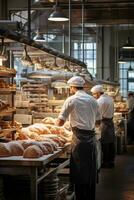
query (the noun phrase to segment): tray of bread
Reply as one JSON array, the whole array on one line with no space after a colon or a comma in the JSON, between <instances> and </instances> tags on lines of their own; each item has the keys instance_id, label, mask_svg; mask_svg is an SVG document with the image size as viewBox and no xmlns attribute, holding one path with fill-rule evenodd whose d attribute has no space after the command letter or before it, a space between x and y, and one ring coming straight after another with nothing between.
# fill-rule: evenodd
<instances>
[{"instance_id":1,"label":"tray of bread","mask_svg":"<svg viewBox=\"0 0 134 200\"><path fill-rule=\"evenodd\" d=\"M0 112L0 117L7 116L16 112L16 108L9 107L2 109Z\"/></svg>"},{"instance_id":2,"label":"tray of bread","mask_svg":"<svg viewBox=\"0 0 134 200\"><path fill-rule=\"evenodd\" d=\"M12 68L4 67L6 66L1 66L0 69L0 77L11 77L16 75L16 70Z\"/></svg>"}]
</instances>

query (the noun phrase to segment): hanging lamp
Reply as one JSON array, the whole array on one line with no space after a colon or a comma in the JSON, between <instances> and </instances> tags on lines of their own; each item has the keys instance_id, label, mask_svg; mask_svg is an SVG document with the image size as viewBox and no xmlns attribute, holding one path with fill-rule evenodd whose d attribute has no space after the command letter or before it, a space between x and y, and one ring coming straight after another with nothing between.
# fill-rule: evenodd
<instances>
[{"instance_id":1,"label":"hanging lamp","mask_svg":"<svg viewBox=\"0 0 134 200\"><path fill-rule=\"evenodd\" d=\"M26 45L24 45L23 57L22 55L21 60L21 61L23 65L30 66L34 65L33 64L31 59L27 52Z\"/></svg>"},{"instance_id":2,"label":"hanging lamp","mask_svg":"<svg viewBox=\"0 0 134 200\"><path fill-rule=\"evenodd\" d=\"M56 1L56 3L53 7L53 11L48 18L49 21L60 22L64 22L70 20L68 19L70 18L66 17L61 8L59 5L58 1Z\"/></svg>"},{"instance_id":3,"label":"hanging lamp","mask_svg":"<svg viewBox=\"0 0 134 200\"><path fill-rule=\"evenodd\" d=\"M131 61L130 60L130 64L128 70L129 71L133 71L133 69L131 65Z\"/></svg>"},{"instance_id":4,"label":"hanging lamp","mask_svg":"<svg viewBox=\"0 0 134 200\"><path fill-rule=\"evenodd\" d=\"M122 48L125 49L134 49L134 45L133 45L130 37L129 36L126 42L123 46Z\"/></svg>"},{"instance_id":5,"label":"hanging lamp","mask_svg":"<svg viewBox=\"0 0 134 200\"><path fill-rule=\"evenodd\" d=\"M8 59L8 55L6 49L6 47L4 43L4 38L2 36L1 40L2 40L1 44L2 42L2 50L0 54L0 60L5 61Z\"/></svg>"},{"instance_id":6,"label":"hanging lamp","mask_svg":"<svg viewBox=\"0 0 134 200\"><path fill-rule=\"evenodd\" d=\"M37 42L46 42L46 41L42 34L39 33L39 30L37 30L36 34L33 39L34 40Z\"/></svg>"},{"instance_id":7,"label":"hanging lamp","mask_svg":"<svg viewBox=\"0 0 134 200\"><path fill-rule=\"evenodd\" d=\"M121 64L127 63L126 62L123 57L123 56L122 54L119 58L118 63Z\"/></svg>"}]
</instances>

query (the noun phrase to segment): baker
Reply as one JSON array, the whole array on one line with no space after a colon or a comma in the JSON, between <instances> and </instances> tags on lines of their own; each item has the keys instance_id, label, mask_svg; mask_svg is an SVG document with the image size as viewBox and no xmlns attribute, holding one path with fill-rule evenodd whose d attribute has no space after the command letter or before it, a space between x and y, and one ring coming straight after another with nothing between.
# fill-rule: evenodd
<instances>
[{"instance_id":1,"label":"baker","mask_svg":"<svg viewBox=\"0 0 134 200\"><path fill-rule=\"evenodd\" d=\"M110 168L115 166L115 135L113 119L114 111L114 103L113 98L108 95L104 93L104 90L102 85L94 85L96 86L92 87L91 91L94 97L96 98L99 105L99 109L101 114L102 121L101 119L101 142L103 157L102 161L103 159L102 167Z\"/></svg>"},{"instance_id":2,"label":"baker","mask_svg":"<svg viewBox=\"0 0 134 200\"><path fill-rule=\"evenodd\" d=\"M95 98L85 92L84 89L85 80L79 76L75 76L68 80L68 82L72 96L68 97L65 101L62 108L57 121L57 125L62 126L68 118L73 132L72 146L71 150L70 167L70 174L71 180L75 187L75 194L76 200L95 200L96 173L96 155L95 134L94 129L96 123L99 123L100 118L99 107L97 102Z\"/></svg>"}]
</instances>

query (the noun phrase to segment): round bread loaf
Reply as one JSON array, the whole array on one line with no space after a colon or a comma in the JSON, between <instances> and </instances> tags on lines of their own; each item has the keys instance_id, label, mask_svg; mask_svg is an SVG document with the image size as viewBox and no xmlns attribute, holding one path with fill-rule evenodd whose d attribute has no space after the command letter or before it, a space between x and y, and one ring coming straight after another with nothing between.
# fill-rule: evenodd
<instances>
[{"instance_id":1,"label":"round bread loaf","mask_svg":"<svg viewBox=\"0 0 134 200\"><path fill-rule=\"evenodd\" d=\"M33 145L33 141L31 140L22 140L21 143L24 149L28 148L28 147Z\"/></svg>"},{"instance_id":2,"label":"round bread loaf","mask_svg":"<svg viewBox=\"0 0 134 200\"><path fill-rule=\"evenodd\" d=\"M10 150L7 145L7 143L0 143L0 157L6 157L11 156L11 154Z\"/></svg>"},{"instance_id":3,"label":"round bread loaf","mask_svg":"<svg viewBox=\"0 0 134 200\"><path fill-rule=\"evenodd\" d=\"M12 156L22 156L24 151L24 149L22 145L19 141L12 141L8 143L7 144L10 150Z\"/></svg>"},{"instance_id":4,"label":"round bread loaf","mask_svg":"<svg viewBox=\"0 0 134 200\"><path fill-rule=\"evenodd\" d=\"M36 145L31 145L33 146L30 146L26 149L24 150L23 157L26 158L38 158L44 155L43 154L43 153L41 149Z\"/></svg>"},{"instance_id":5,"label":"round bread loaf","mask_svg":"<svg viewBox=\"0 0 134 200\"><path fill-rule=\"evenodd\" d=\"M54 152L54 148L52 144L49 142L45 141L40 143L43 144L47 149L49 153L50 154Z\"/></svg>"}]
</instances>

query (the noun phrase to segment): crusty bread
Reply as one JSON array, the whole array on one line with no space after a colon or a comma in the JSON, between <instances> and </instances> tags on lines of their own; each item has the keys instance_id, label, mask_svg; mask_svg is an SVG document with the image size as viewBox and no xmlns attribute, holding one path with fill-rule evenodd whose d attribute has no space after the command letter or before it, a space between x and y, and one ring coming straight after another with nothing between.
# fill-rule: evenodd
<instances>
[{"instance_id":1,"label":"crusty bread","mask_svg":"<svg viewBox=\"0 0 134 200\"><path fill-rule=\"evenodd\" d=\"M11 154L10 150L7 145L7 143L0 143L0 157L6 157L11 156Z\"/></svg>"},{"instance_id":2,"label":"crusty bread","mask_svg":"<svg viewBox=\"0 0 134 200\"><path fill-rule=\"evenodd\" d=\"M24 149L22 145L19 141L12 141L8 143L7 144L10 150L12 156L22 156L23 154Z\"/></svg>"},{"instance_id":3,"label":"crusty bread","mask_svg":"<svg viewBox=\"0 0 134 200\"><path fill-rule=\"evenodd\" d=\"M45 146L49 153L50 154L54 152L54 148L52 144L51 143L46 141L42 141L41 144Z\"/></svg>"},{"instance_id":4,"label":"crusty bread","mask_svg":"<svg viewBox=\"0 0 134 200\"><path fill-rule=\"evenodd\" d=\"M54 126L55 122L55 119L51 117L47 117L43 119L42 122L46 124L53 124Z\"/></svg>"},{"instance_id":5,"label":"crusty bread","mask_svg":"<svg viewBox=\"0 0 134 200\"><path fill-rule=\"evenodd\" d=\"M44 155L43 154L43 153L41 149L36 145L31 145L33 146L30 146L26 149L24 150L23 157L26 158L38 158Z\"/></svg>"},{"instance_id":6,"label":"crusty bread","mask_svg":"<svg viewBox=\"0 0 134 200\"><path fill-rule=\"evenodd\" d=\"M24 149L26 149L30 146L34 145L33 141L34 142L35 141L29 140L22 140L21 143Z\"/></svg>"}]
</instances>

